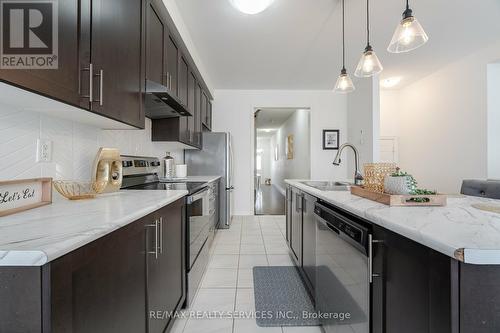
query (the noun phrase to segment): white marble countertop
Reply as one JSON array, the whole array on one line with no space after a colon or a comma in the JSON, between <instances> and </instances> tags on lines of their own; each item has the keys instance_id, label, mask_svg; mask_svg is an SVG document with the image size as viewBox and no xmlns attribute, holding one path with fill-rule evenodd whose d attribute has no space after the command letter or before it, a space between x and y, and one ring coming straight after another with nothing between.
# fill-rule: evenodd
<instances>
[{"instance_id":1,"label":"white marble countertop","mask_svg":"<svg viewBox=\"0 0 500 333\"><path fill-rule=\"evenodd\" d=\"M474 208L471 204L484 203L500 204L500 200L466 196L448 196L448 204L444 207L391 207L350 194L350 191L322 191L303 184L298 180L286 180L287 183L323 200L383 227L451 257L472 264L500 264L500 214L484 211Z\"/></svg>"},{"instance_id":2,"label":"white marble countertop","mask_svg":"<svg viewBox=\"0 0 500 333\"><path fill-rule=\"evenodd\" d=\"M187 195L188 191L179 191L167 190L163 191L149 190L124 190L119 192L100 195L94 199L74 201L64 199L58 193L54 193L54 200L52 204L13 215L0 217L0 266L39 266L66 254L90 242L143 217Z\"/></svg>"},{"instance_id":3,"label":"white marble countertop","mask_svg":"<svg viewBox=\"0 0 500 333\"><path fill-rule=\"evenodd\" d=\"M190 182L205 182L210 183L215 181L221 178L221 176L188 176L185 178L174 178L170 179L160 178L160 181L168 180L169 181Z\"/></svg>"}]
</instances>

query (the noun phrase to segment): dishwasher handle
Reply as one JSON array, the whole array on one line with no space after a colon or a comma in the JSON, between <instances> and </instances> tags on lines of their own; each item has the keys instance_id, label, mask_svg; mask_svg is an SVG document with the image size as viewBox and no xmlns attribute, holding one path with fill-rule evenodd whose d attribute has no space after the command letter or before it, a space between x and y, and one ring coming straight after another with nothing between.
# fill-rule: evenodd
<instances>
[{"instance_id":1,"label":"dishwasher handle","mask_svg":"<svg viewBox=\"0 0 500 333\"><path fill-rule=\"evenodd\" d=\"M371 232L368 236L368 270L369 280L370 284L373 283L373 278L376 278L381 277L381 274L373 272L373 245L377 243L383 243L383 241L381 240L374 240L372 235Z\"/></svg>"}]
</instances>

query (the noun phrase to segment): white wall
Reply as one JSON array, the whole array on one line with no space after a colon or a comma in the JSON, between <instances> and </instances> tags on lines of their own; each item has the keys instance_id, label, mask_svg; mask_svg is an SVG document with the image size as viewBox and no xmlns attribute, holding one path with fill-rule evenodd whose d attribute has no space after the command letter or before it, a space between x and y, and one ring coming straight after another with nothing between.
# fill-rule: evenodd
<instances>
[{"instance_id":1,"label":"white wall","mask_svg":"<svg viewBox=\"0 0 500 333\"><path fill-rule=\"evenodd\" d=\"M348 141L357 147L360 155L360 160L359 162L361 171L363 174L363 164L378 161L379 154L380 122L380 110L378 78L367 78L354 81L356 90L347 95ZM352 180L354 172L353 155L351 151L346 151L343 153L349 156L343 156L343 160L348 161L348 178Z\"/></svg>"},{"instance_id":2,"label":"white wall","mask_svg":"<svg viewBox=\"0 0 500 333\"><path fill-rule=\"evenodd\" d=\"M462 180L468 178L487 178L488 133L487 106L487 64L500 58L500 43L497 43L453 63L428 76L402 89L399 96L400 106L399 146L401 167L414 175L421 187L454 193L459 192ZM500 150L500 143L496 141L489 147L496 151ZM498 127L494 128L489 127L490 133L498 132ZM498 89L493 93L498 95Z\"/></svg>"},{"instance_id":3,"label":"white wall","mask_svg":"<svg viewBox=\"0 0 500 333\"><path fill-rule=\"evenodd\" d=\"M40 177L51 177L64 180L91 180L91 169L96 153L101 146L118 148L122 154L164 157L164 151L171 150L178 163L183 161L183 151L177 148L173 149L171 144L151 142L151 122L146 118L146 130L102 130L98 128L36 112L21 111L8 106L0 105L0 180ZM51 163L36 163L36 143L38 138L47 139L53 142L53 154Z\"/></svg>"},{"instance_id":4,"label":"white wall","mask_svg":"<svg viewBox=\"0 0 500 333\"><path fill-rule=\"evenodd\" d=\"M489 64L487 68L487 94L488 98L487 102L488 114L487 112L488 134L488 142L487 147L488 161L487 172L488 178L496 179L500 179L500 63L495 63L493 64Z\"/></svg>"},{"instance_id":5,"label":"white wall","mask_svg":"<svg viewBox=\"0 0 500 333\"><path fill-rule=\"evenodd\" d=\"M398 137L400 133L400 119L401 109L400 92L397 90L380 90L380 137Z\"/></svg>"},{"instance_id":6,"label":"white wall","mask_svg":"<svg viewBox=\"0 0 500 333\"><path fill-rule=\"evenodd\" d=\"M278 130L273 137L272 144L273 148L277 142L279 149L278 161L271 160L271 169L273 182L283 194L285 191L285 179L307 179L311 178L311 169L310 152L311 148L310 141L310 110L301 109L294 112ZM294 159L287 159L286 142L289 135L294 135Z\"/></svg>"},{"instance_id":7,"label":"white wall","mask_svg":"<svg viewBox=\"0 0 500 333\"><path fill-rule=\"evenodd\" d=\"M272 90L262 91L240 90L215 90L215 98L213 108L214 131L228 131L232 133L235 166L234 171L235 201L234 214L253 214L254 118L255 108L262 107L311 108L311 140L310 144L311 156L311 177L317 179L345 179L347 175L345 165L338 167L331 165L335 154L331 151L322 151L322 129L341 129L341 143L346 140L347 123L346 110L346 97L329 91L290 91Z\"/></svg>"}]
</instances>

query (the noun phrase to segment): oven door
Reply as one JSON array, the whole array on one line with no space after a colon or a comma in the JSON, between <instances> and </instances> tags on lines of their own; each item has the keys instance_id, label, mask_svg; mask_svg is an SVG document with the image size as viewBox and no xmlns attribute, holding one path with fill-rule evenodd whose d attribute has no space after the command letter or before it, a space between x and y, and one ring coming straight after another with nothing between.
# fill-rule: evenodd
<instances>
[{"instance_id":1,"label":"oven door","mask_svg":"<svg viewBox=\"0 0 500 333\"><path fill-rule=\"evenodd\" d=\"M199 254L206 242L209 234L210 226L210 212L209 191L207 187L187 197L187 231L189 239L189 260L188 269L191 269Z\"/></svg>"},{"instance_id":2,"label":"oven door","mask_svg":"<svg viewBox=\"0 0 500 333\"><path fill-rule=\"evenodd\" d=\"M316 311L329 315L320 321L326 333L349 332L369 332L369 317L370 285L368 277L368 270L369 259L366 252L359 247L343 232L317 214L318 204L315 211L316 229L316 290L315 295Z\"/></svg>"}]
</instances>

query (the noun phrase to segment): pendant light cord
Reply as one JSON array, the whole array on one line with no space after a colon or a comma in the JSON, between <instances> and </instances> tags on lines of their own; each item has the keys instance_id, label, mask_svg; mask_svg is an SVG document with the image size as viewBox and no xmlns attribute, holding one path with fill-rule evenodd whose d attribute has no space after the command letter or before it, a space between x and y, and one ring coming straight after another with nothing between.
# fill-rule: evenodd
<instances>
[{"instance_id":1,"label":"pendant light cord","mask_svg":"<svg viewBox=\"0 0 500 333\"><path fill-rule=\"evenodd\" d=\"M342 0L342 44L343 44L342 48L343 52L342 57L343 66L343 70L345 70L345 3L344 5L345 0Z\"/></svg>"},{"instance_id":2,"label":"pendant light cord","mask_svg":"<svg viewBox=\"0 0 500 333\"><path fill-rule=\"evenodd\" d=\"M367 47L370 46L370 29L369 12L369 0L367 0L366 4L367 4L366 8L367 14Z\"/></svg>"}]
</instances>

